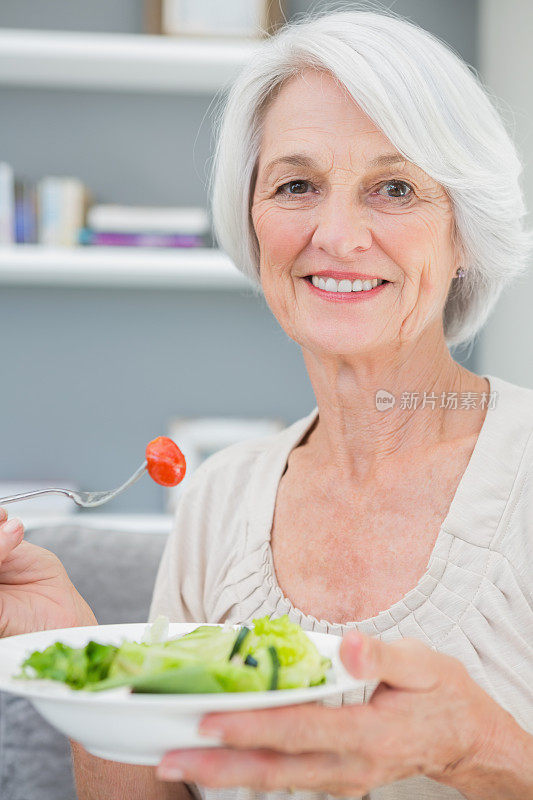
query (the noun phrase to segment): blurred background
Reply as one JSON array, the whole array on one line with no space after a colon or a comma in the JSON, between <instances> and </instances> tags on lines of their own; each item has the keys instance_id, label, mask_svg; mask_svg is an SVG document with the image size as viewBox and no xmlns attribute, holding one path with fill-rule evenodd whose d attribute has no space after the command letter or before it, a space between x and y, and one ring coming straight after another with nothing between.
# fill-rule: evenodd
<instances>
[{"instance_id":1,"label":"blurred background","mask_svg":"<svg viewBox=\"0 0 533 800\"><path fill-rule=\"evenodd\" d=\"M64 241L40 219L38 232L19 231L18 243L0 245L0 496L15 485L68 483L84 489L108 489L121 482L142 462L145 444L156 435L174 433L192 464L234 439L263 433L291 423L314 407L314 399L298 348L282 333L265 304L212 245L200 211L208 207L207 182L213 145L212 129L214 101L258 44L252 35L221 35L200 28L207 21L180 18L175 8L162 17L161 3L138 0L2 0L0 7L0 161L4 166L4 183L16 179L21 203L40 191L41 203L56 203L61 195L100 209L85 227L85 245ZM499 99L525 163L524 184L531 208L533 189L533 53L529 39L533 26L533 4L526 0L398 0L382 3L441 37L472 65ZM533 360L531 356L533 284L531 274L503 297L468 359L456 356L471 369L533 388ZM146 478L99 513L161 515L170 509L165 491ZM284 11L288 20L308 10L336 6L319 0L285 0ZM166 228L149 213L164 207L178 210ZM144 207L148 221L135 228L127 212L132 207ZM160 238L148 248L141 234L156 232ZM60 506L42 506L39 513L56 513ZM179 209L192 209L188 218L179 215ZM177 247L184 235L195 240ZM29 502L19 513L31 515Z\"/></svg>"}]
</instances>

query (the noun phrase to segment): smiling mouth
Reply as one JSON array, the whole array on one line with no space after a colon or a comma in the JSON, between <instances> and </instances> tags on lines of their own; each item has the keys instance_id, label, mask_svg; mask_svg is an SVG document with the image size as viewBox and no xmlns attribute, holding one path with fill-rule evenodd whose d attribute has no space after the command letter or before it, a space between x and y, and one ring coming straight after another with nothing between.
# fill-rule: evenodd
<instances>
[{"instance_id":1,"label":"smiling mouth","mask_svg":"<svg viewBox=\"0 0 533 800\"><path fill-rule=\"evenodd\" d=\"M368 292L390 282L384 279L357 279L353 280L345 279L338 280L331 277L324 277L316 275L310 275L305 277L306 280L319 290L326 292L348 294L354 294Z\"/></svg>"}]
</instances>

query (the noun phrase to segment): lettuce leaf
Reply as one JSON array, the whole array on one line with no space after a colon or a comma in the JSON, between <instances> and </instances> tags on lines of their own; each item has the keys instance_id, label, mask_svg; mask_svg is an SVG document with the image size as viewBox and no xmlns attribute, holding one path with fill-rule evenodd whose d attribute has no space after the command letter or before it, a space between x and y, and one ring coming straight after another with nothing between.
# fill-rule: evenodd
<instances>
[{"instance_id":1,"label":"lettuce leaf","mask_svg":"<svg viewBox=\"0 0 533 800\"><path fill-rule=\"evenodd\" d=\"M324 683L326 679L327 672L331 665L330 659L322 656L314 644L299 625L290 621L288 614L273 620L268 616L252 620L255 626L243 644L242 653L245 658L248 654L257 659L257 654L262 650L271 646L275 648L280 663L278 679L278 685L279 689L306 687Z\"/></svg>"},{"instance_id":2,"label":"lettuce leaf","mask_svg":"<svg viewBox=\"0 0 533 800\"><path fill-rule=\"evenodd\" d=\"M118 647L90 641L84 648L72 648L60 642L51 645L43 651L35 651L22 664L22 677L29 678L42 678L62 681L74 689L84 688L91 684L95 684L107 676Z\"/></svg>"}]
</instances>

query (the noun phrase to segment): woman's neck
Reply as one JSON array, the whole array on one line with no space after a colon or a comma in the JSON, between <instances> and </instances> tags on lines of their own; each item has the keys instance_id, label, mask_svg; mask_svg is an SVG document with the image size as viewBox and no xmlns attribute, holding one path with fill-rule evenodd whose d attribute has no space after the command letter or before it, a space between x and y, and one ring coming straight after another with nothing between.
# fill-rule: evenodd
<instances>
[{"instance_id":1,"label":"woman's neck","mask_svg":"<svg viewBox=\"0 0 533 800\"><path fill-rule=\"evenodd\" d=\"M404 345L349 357L317 354L304 349L304 357L318 404L319 419L305 441L309 449L333 468L338 477L350 483L371 481L393 453L398 459L407 458L418 448L431 448L451 439L461 438L479 430L484 414L480 407L481 395L476 396L476 407L462 407L462 392L489 392L488 381L470 372L453 360L441 334L418 341L413 345ZM453 408L453 396L456 392L456 409Z\"/></svg>"}]
</instances>

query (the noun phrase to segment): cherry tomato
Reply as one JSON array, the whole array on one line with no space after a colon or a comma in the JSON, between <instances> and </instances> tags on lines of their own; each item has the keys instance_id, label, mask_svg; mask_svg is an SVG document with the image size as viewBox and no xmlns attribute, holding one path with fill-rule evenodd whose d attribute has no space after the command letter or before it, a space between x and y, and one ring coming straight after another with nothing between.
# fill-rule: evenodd
<instances>
[{"instance_id":1,"label":"cherry tomato","mask_svg":"<svg viewBox=\"0 0 533 800\"><path fill-rule=\"evenodd\" d=\"M146 457L148 473L154 481L164 486L174 486L180 483L184 476L186 471L186 464L184 456L178 447L170 438L161 436L149 442L146 448Z\"/></svg>"}]
</instances>

